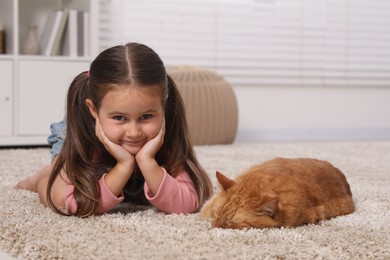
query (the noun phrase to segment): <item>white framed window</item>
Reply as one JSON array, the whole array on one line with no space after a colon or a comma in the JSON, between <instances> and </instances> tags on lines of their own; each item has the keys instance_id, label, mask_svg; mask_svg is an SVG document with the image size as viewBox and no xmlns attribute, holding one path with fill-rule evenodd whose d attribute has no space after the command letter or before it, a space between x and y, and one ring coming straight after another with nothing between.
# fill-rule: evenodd
<instances>
[{"instance_id":1,"label":"white framed window","mask_svg":"<svg viewBox=\"0 0 390 260\"><path fill-rule=\"evenodd\" d=\"M101 0L99 29L101 49L120 43L135 41L146 44L158 52L166 65L195 65L213 69L222 75L235 87L246 86L289 86L334 87L346 86L361 87L390 87L390 1L386 0L369 1L365 0L163 0Z\"/></svg>"}]
</instances>

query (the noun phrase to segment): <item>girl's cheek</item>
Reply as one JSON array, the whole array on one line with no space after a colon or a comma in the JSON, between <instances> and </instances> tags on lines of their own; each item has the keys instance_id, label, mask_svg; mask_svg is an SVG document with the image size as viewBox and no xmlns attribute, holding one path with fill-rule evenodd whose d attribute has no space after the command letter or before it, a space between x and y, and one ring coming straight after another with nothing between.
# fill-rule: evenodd
<instances>
[{"instance_id":1,"label":"girl's cheek","mask_svg":"<svg viewBox=\"0 0 390 260\"><path fill-rule=\"evenodd\" d=\"M107 125L104 128L103 126L103 130L106 136L110 141L115 142L116 140L115 141L117 134L118 136L117 131L118 130L114 128Z\"/></svg>"},{"instance_id":2,"label":"girl's cheek","mask_svg":"<svg viewBox=\"0 0 390 260\"><path fill-rule=\"evenodd\" d=\"M153 127L153 129L151 131L151 136L149 136L153 138L157 136L161 128L161 125L156 123Z\"/></svg>"}]
</instances>

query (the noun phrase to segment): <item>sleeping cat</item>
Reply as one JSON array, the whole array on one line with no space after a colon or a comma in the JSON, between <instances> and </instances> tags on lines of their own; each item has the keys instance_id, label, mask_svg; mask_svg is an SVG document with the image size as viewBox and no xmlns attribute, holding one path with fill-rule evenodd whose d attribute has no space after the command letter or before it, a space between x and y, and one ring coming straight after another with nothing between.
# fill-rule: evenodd
<instances>
[{"instance_id":1,"label":"sleeping cat","mask_svg":"<svg viewBox=\"0 0 390 260\"><path fill-rule=\"evenodd\" d=\"M216 176L223 190L211 198L202 208L200 214L201 219L211 221L212 227L238 229L245 228L292 227L310 223L314 223L337 216L352 213L355 209L349 185L343 173L328 162L315 159L303 158L293 159L277 158L255 166L240 175L235 181L230 179L218 172Z\"/></svg>"}]
</instances>

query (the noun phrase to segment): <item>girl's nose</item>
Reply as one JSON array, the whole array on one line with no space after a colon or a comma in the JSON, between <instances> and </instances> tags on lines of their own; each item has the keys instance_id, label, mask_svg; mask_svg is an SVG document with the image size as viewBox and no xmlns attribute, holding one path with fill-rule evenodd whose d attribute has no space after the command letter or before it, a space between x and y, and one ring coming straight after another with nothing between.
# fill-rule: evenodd
<instances>
[{"instance_id":1,"label":"girl's nose","mask_svg":"<svg viewBox=\"0 0 390 260\"><path fill-rule=\"evenodd\" d=\"M139 125L133 122L131 123L129 123L126 130L126 134L128 137L132 137L132 138L141 136L142 132L141 133L141 129Z\"/></svg>"}]
</instances>

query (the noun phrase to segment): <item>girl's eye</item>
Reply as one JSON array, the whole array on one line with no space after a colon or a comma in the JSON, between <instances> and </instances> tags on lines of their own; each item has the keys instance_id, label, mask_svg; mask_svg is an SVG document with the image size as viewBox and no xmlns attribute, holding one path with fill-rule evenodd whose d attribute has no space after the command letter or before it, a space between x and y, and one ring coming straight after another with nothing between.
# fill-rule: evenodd
<instances>
[{"instance_id":1,"label":"girl's eye","mask_svg":"<svg viewBox=\"0 0 390 260\"><path fill-rule=\"evenodd\" d=\"M113 119L118 121L122 121L126 120L126 117L122 116L114 116Z\"/></svg>"},{"instance_id":2,"label":"girl's eye","mask_svg":"<svg viewBox=\"0 0 390 260\"><path fill-rule=\"evenodd\" d=\"M141 120L145 120L149 119L153 117L151 114L144 114L146 115L142 115L140 118Z\"/></svg>"}]
</instances>

